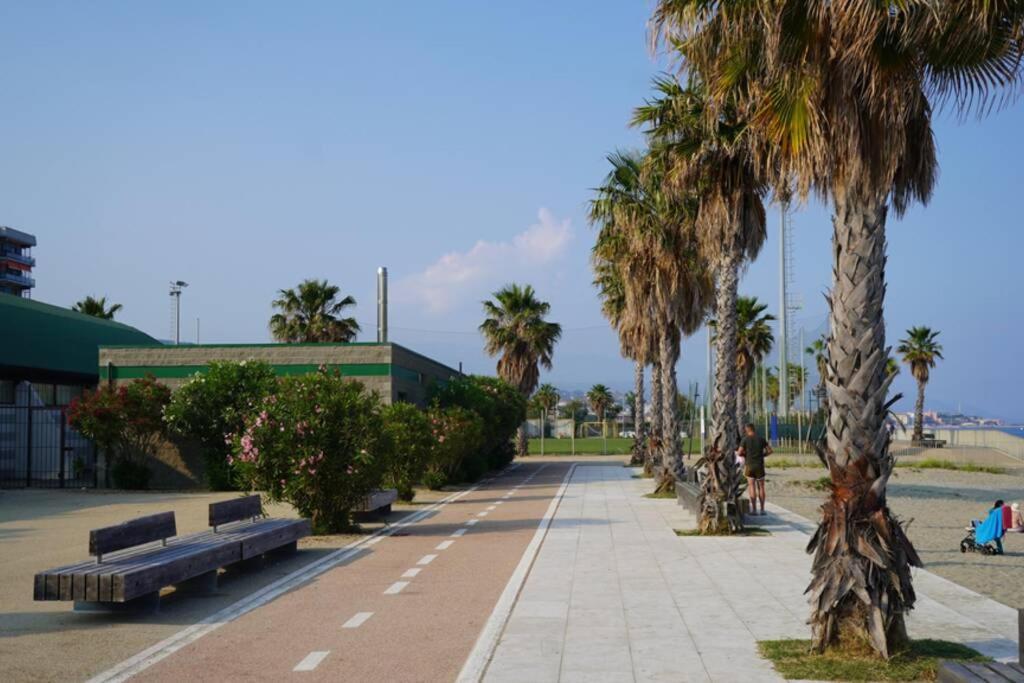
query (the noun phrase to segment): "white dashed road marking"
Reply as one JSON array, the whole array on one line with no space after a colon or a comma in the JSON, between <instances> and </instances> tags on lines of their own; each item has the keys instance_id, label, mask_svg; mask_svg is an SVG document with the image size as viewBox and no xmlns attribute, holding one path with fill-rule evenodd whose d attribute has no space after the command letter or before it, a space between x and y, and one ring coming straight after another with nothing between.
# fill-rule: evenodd
<instances>
[{"instance_id":1,"label":"white dashed road marking","mask_svg":"<svg viewBox=\"0 0 1024 683\"><path fill-rule=\"evenodd\" d=\"M385 595L391 595L400 593L410 582L404 581L398 581L389 586L384 592Z\"/></svg>"},{"instance_id":2,"label":"white dashed road marking","mask_svg":"<svg viewBox=\"0 0 1024 683\"><path fill-rule=\"evenodd\" d=\"M293 672L298 672L313 671L328 655L330 651L313 651L308 655L293 668Z\"/></svg>"},{"instance_id":3,"label":"white dashed road marking","mask_svg":"<svg viewBox=\"0 0 1024 683\"><path fill-rule=\"evenodd\" d=\"M467 528L460 528L451 534L452 537L460 537L464 535L468 530Z\"/></svg>"},{"instance_id":4,"label":"white dashed road marking","mask_svg":"<svg viewBox=\"0 0 1024 683\"><path fill-rule=\"evenodd\" d=\"M471 519L466 522L467 525L471 526L476 524L480 521L477 519Z\"/></svg>"},{"instance_id":5,"label":"white dashed road marking","mask_svg":"<svg viewBox=\"0 0 1024 683\"><path fill-rule=\"evenodd\" d=\"M435 549L438 550L444 550L450 547L454 542L453 540L445 540L438 544Z\"/></svg>"},{"instance_id":6,"label":"white dashed road marking","mask_svg":"<svg viewBox=\"0 0 1024 683\"><path fill-rule=\"evenodd\" d=\"M426 565L433 561L438 556L435 554L429 554L422 557L417 563L419 565Z\"/></svg>"},{"instance_id":7,"label":"white dashed road marking","mask_svg":"<svg viewBox=\"0 0 1024 683\"><path fill-rule=\"evenodd\" d=\"M420 568L412 568L407 570L402 574L402 578L413 578L419 574L421 570Z\"/></svg>"},{"instance_id":8,"label":"white dashed road marking","mask_svg":"<svg viewBox=\"0 0 1024 683\"><path fill-rule=\"evenodd\" d=\"M492 505L487 508L487 511L491 511L495 509L496 509L496 505Z\"/></svg>"},{"instance_id":9,"label":"white dashed road marking","mask_svg":"<svg viewBox=\"0 0 1024 683\"><path fill-rule=\"evenodd\" d=\"M361 612L357 613L342 625L343 628L352 629L357 628L369 619L374 613L372 612Z\"/></svg>"},{"instance_id":10,"label":"white dashed road marking","mask_svg":"<svg viewBox=\"0 0 1024 683\"><path fill-rule=\"evenodd\" d=\"M477 514L477 517L484 517L488 515L489 514L488 511L484 510L486 511L482 511Z\"/></svg>"}]
</instances>

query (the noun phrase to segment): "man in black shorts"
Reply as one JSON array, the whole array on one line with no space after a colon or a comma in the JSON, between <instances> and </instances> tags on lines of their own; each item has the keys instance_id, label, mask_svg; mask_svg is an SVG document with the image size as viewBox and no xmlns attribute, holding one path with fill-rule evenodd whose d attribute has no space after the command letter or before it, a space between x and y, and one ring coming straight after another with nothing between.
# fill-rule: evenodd
<instances>
[{"instance_id":1,"label":"man in black shorts","mask_svg":"<svg viewBox=\"0 0 1024 683\"><path fill-rule=\"evenodd\" d=\"M764 459L773 452L769 443L763 438L757 434L753 424L747 424L744 429L745 433L738 449L739 455L745 458L745 474L748 480L748 486L752 515L765 514L765 464ZM757 513L757 503L760 499L761 512Z\"/></svg>"}]
</instances>

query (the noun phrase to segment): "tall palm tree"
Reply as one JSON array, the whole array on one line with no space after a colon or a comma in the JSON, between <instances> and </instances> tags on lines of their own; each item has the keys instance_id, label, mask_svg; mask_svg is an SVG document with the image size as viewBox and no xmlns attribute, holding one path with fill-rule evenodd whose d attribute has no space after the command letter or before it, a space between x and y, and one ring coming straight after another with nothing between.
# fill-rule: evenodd
<instances>
[{"instance_id":1,"label":"tall palm tree","mask_svg":"<svg viewBox=\"0 0 1024 683\"><path fill-rule=\"evenodd\" d=\"M756 297L739 296L737 300L737 350L736 361L738 378L737 395L737 423L741 428L747 418L746 395L756 367L761 363L773 347L774 337L769 322L776 320L773 315L765 313L767 305L758 301Z\"/></svg>"},{"instance_id":2,"label":"tall palm tree","mask_svg":"<svg viewBox=\"0 0 1024 683\"><path fill-rule=\"evenodd\" d=\"M122 304L117 303L107 306L106 297L95 298L91 296L87 296L82 300L76 302L72 308L72 310L101 319L110 320L114 319L116 313L123 309Z\"/></svg>"},{"instance_id":3,"label":"tall palm tree","mask_svg":"<svg viewBox=\"0 0 1024 683\"><path fill-rule=\"evenodd\" d=\"M560 400L560 395L558 391L553 385L545 383L540 386L537 390L535 396L538 402L543 408L546 414L550 415Z\"/></svg>"},{"instance_id":4,"label":"tall palm tree","mask_svg":"<svg viewBox=\"0 0 1024 683\"><path fill-rule=\"evenodd\" d=\"M938 172L931 118L934 103L950 102L961 111L986 111L998 89L1018 81L1021 69L1021 12L1017 3L974 2L816 3L763 0L745 3L708 3L695 0L659 0L652 19L654 40L678 50L681 67L712 85L708 119L717 120L734 108L747 115L752 127L749 141L773 150L770 159L776 185L792 183L801 197L813 192L831 199L833 210L833 276L828 353L829 416L823 457L828 463L834 486L811 544L813 580L809 588L813 647L817 651L865 641L884 659L907 641L904 614L915 602L910 569L921 561L886 504L886 486L893 469L885 420L889 404L884 319L886 218L890 210L900 216L912 201L928 201Z\"/></svg>"},{"instance_id":5,"label":"tall palm tree","mask_svg":"<svg viewBox=\"0 0 1024 683\"><path fill-rule=\"evenodd\" d=\"M333 342L353 342L360 329L355 317L339 317L345 309L356 305L355 299L351 295L339 299L340 288L323 280L308 279L302 282L294 289L283 289L279 291L279 297L273 301L273 307L280 310L270 318L269 327L275 340L288 343Z\"/></svg>"},{"instance_id":6,"label":"tall palm tree","mask_svg":"<svg viewBox=\"0 0 1024 683\"><path fill-rule=\"evenodd\" d=\"M828 404L827 400L826 387L828 364L828 358L827 354L828 340L827 334L823 334L817 339L816 339L804 350L805 354L812 356L818 375L818 392L822 399L822 407L827 415Z\"/></svg>"},{"instance_id":7,"label":"tall palm tree","mask_svg":"<svg viewBox=\"0 0 1024 683\"><path fill-rule=\"evenodd\" d=\"M614 398L608 387L602 384L594 384L586 394L588 403L591 409L597 417L601 425L602 437L607 438L607 429L605 423L605 418L607 412L614 402Z\"/></svg>"},{"instance_id":8,"label":"tall palm tree","mask_svg":"<svg viewBox=\"0 0 1024 683\"><path fill-rule=\"evenodd\" d=\"M923 326L909 328L906 338L900 340L897 350L902 356L905 363L909 365L913 376L917 382L917 399L915 405L915 415L912 441L919 444L923 439L923 420L925 389L930 377L930 370L936 366L937 360L943 359L942 352L942 347L937 341L939 332Z\"/></svg>"},{"instance_id":9,"label":"tall palm tree","mask_svg":"<svg viewBox=\"0 0 1024 683\"><path fill-rule=\"evenodd\" d=\"M661 160L640 154L615 153L609 157L612 169L591 205L591 221L600 226L597 256L616 265L623 287L625 304L619 330L633 348L652 359L652 425L651 454L660 456L662 467L656 490L671 490L683 467L678 441L678 426L674 400L677 392L675 366L678 359L681 336L695 332L703 318L710 294L710 282L705 269L697 258L693 233L693 200L688 197L671 196L665 192Z\"/></svg>"},{"instance_id":10,"label":"tall palm tree","mask_svg":"<svg viewBox=\"0 0 1024 683\"><path fill-rule=\"evenodd\" d=\"M898 360L892 357L889 357L886 362L885 367L885 372L887 377L894 377L899 374L901 370Z\"/></svg>"},{"instance_id":11,"label":"tall palm tree","mask_svg":"<svg viewBox=\"0 0 1024 683\"><path fill-rule=\"evenodd\" d=\"M681 193L696 197L695 230L702 260L712 268L715 287L714 314L717 322L716 351L718 359L737 358L737 287L742 264L756 257L765 239L765 212L762 200L767 190L758 161L744 141L747 127L734 111L724 111L712 119L707 114L707 89L701 80L692 77L686 87L673 77L659 77L653 81L657 96L635 110L632 124L644 127L654 153L662 159L667 168L664 179L667 193ZM727 518L727 509L737 509L743 485L734 456L739 436L737 421L737 367L730 361L716 364L711 447L705 455L709 473L703 488L699 525L703 532L723 533L742 524L740 517Z\"/></svg>"},{"instance_id":12,"label":"tall palm tree","mask_svg":"<svg viewBox=\"0 0 1024 683\"><path fill-rule=\"evenodd\" d=\"M497 372L500 377L518 389L524 397L528 397L538 385L540 368L551 369L554 347L561 335L561 325L545 320L550 311L550 304L538 299L532 286L528 285L522 286L512 283L493 293L494 300L482 302L486 318L479 328L484 338L486 352L492 357L501 354L497 364ZM519 456L525 456L527 447L525 428L520 427L517 446Z\"/></svg>"}]
</instances>

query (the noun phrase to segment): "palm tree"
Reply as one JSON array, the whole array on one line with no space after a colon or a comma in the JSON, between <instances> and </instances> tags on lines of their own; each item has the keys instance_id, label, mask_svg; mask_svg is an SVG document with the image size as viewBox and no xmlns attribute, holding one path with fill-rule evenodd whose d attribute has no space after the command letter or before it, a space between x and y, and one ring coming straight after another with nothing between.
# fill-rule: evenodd
<instances>
[{"instance_id":1,"label":"palm tree","mask_svg":"<svg viewBox=\"0 0 1024 683\"><path fill-rule=\"evenodd\" d=\"M587 409L583 402L578 399L571 399L562 406L560 411L563 418L573 420L574 423L583 420L587 414ZM575 430L575 423L572 428Z\"/></svg>"},{"instance_id":2,"label":"palm tree","mask_svg":"<svg viewBox=\"0 0 1024 683\"><path fill-rule=\"evenodd\" d=\"M708 115L707 91L701 80L692 77L685 87L675 78L661 76L653 81L657 96L634 111L633 125L644 126L653 151L666 165L665 184L667 193L682 193L696 197L695 231L702 260L712 268L715 286L714 316L717 322L716 353L720 359L737 359L737 290L740 268L744 262L755 258L765 240L765 212L762 200L766 192L759 164L744 141L746 126L734 111L723 111L713 118ZM737 409L737 366L730 361L716 364L711 446L705 456L709 471L703 487L699 526L703 532L722 533L743 524L738 515L730 519L725 511L737 508L743 485L734 456L738 440Z\"/></svg>"},{"instance_id":3,"label":"palm tree","mask_svg":"<svg viewBox=\"0 0 1024 683\"><path fill-rule=\"evenodd\" d=\"M822 407L827 415L828 402L827 404L826 384L828 364L827 348L828 344L828 339L827 334L822 334L819 338L814 340L805 350L804 352L813 358L818 375L818 393L822 398Z\"/></svg>"},{"instance_id":4,"label":"palm tree","mask_svg":"<svg viewBox=\"0 0 1024 683\"><path fill-rule=\"evenodd\" d=\"M337 342L353 342L360 328L354 317L338 318L345 309L357 305L352 295L339 299L340 288L322 280L309 279L300 283L296 289L279 289L279 298L273 301L273 307L280 310L270 318L269 326L274 339L281 342L296 343Z\"/></svg>"},{"instance_id":5,"label":"palm tree","mask_svg":"<svg viewBox=\"0 0 1024 683\"><path fill-rule=\"evenodd\" d=\"M898 361L894 357L889 357L886 362L885 367L885 372L887 377L894 377L900 373L901 369Z\"/></svg>"},{"instance_id":6,"label":"palm tree","mask_svg":"<svg viewBox=\"0 0 1024 683\"><path fill-rule=\"evenodd\" d=\"M737 349L736 362L738 378L737 395L737 424L741 427L745 423L747 411L746 402L747 390L751 382L755 368L760 364L771 350L774 343L774 337L769 322L776 320L773 315L765 313L767 305L759 302L756 297L739 296L737 300Z\"/></svg>"},{"instance_id":7,"label":"palm tree","mask_svg":"<svg viewBox=\"0 0 1024 683\"><path fill-rule=\"evenodd\" d=\"M522 286L512 283L493 293L494 300L482 302L487 319L478 327L485 340L485 351L492 357L501 354L496 367L499 377L518 389L524 397L528 397L538 385L540 368L551 369L554 347L561 335L561 325L544 320L550 311L550 304L538 299L532 286L528 285ZM520 426L517 449L520 456L525 456L527 447L524 428Z\"/></svg>"},{"instance_id":8,"label":"palm tree","mask_svg":"<svg viewBox=\"0 0 1024 683\"><path fill-rule=\"evenodd\" d=\"M961 111L987 111L994 91L1017 81L1021 70L1021 11L1015 3L796 3L762 0L746 3L707 3L684 0L659 0L652 19L655 40L678 50L681 66L714 86L707 118L717 120L734 108L751 116L751 143L774 150L771 167L776 185L793 184L801 198L813 192L831 199L833 206L833 277L828 354L829 418L824 453L833 480L832 495L822 508L822 521L808 548L814 555L810 588L812 640L815 651L866 641L884 659L907 641L904 614L915 602L910 569L921 561L887 506L885 490L894 465L885 424L891 376L887 376L884 319L886 218L890 210L900 216L913 201L928 202L936 178L937 162L931 122L932 104L950 102Z\"/></svg>"},{"instance_id":9,"label":"palm tree","mask_svg":"<svg viewBox=\"0 0 1024 683\"><path fill-rule=\"evenodd\" d=\"M937 341L939 331L934 331L927 327L911 327L907 332L906 338L900 340L897 350L903 357L903 361L910 366L911 373L917 382L917 399L915 405L915 415L912 442L919 443L923 440L923 420L925 389L930 377L930 369L935 367L937 360L943 359L942 352L942 347Z\"/></svg>"},{"instance_id":10,"label":"palm tree","mask_svg":"<svg viewBox=\"0 0 1024 683\"><path fill-rule=\"evenodd\" d=\"M690 197L673 196L664 192L663 171L659 159L639 154L615 153L608 158L613 168L591 205L591 221L601 226L596 256L617 267L623 288L625 305L619 333L638 354L648 354L652 361L652 423L651 456L660 455L662 467L656 490L670 491L684 468L678 442L678 428L674 399L677 392L675 366L678 359L681 336L695 332L704 317L710 295L710 279L697 257L693 233L694 203Z\"/></svg>"},{"instance_id":11,"label":"palm tree","mask_svg":"<svg viewBox=\"0 0 1024 683\"><path fill-rule=\"evenodd\" d=\"M605 451L607 451L606 445L607 439L607 426L605 423L605 417L608 410L614 402L614 398L607 386L600 384L594 384L586 395L591 410L595 413L601 426L602 437L605 439Z\"/></svg>"},{"instance_id":12,"label":"palm tree","mask_svg":"<svg viewBox=\"0 0 1024 683\"><path fill-rule=\"evenodd\" d=\"M542 384L535 393L534 398L538 404L542 408L541 417L541 454L544 455L544 447L545 429L544 424L545 420L551 413L557 405L560 400L560 396L556 388L550 384Z\"/></svg>"},{"instance_id":13,"label":"palm tree","mask_svg":"<svg viewBox=\"0 0 1024 683\"><path fill-rule=\"evenodd\" d=\"M72 308L72 310L101 319L110 320L114 319L116 313L123 309L122 304L111 304L108 309L105 297L95 298L91 296L87 296L82 300L76 302Z\"/></svg>"}]
</instances>

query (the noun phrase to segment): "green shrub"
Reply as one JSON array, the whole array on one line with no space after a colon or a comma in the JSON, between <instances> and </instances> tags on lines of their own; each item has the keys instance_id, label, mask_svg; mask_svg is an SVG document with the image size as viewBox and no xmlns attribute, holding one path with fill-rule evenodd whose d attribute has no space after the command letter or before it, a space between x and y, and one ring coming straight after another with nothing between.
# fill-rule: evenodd
<instances>
[{"instance_id":1,"label":"green shrub","mask_svg":"<svg viewBox=\"0 0 1024 683\"><path fill-rule=\"evenodd\" d=\"M386 446L386 456L384 486L397 489L400 499L410 502L414 496L413 485L421 480L433 454L434 440L432 435L430 422L426 414L416 406L408 403L401 402L382 408L383 435Z\"/></svg>"},{"instance_id":2,"label":"green shrub","mask_svg":"<svg viewBox=\"0 0 1024 683\"><path fill-rule=\"evenodd\" d=\"M489 470L501 468L511 462L515 454L514 436L526 415L526 399L511 385L497 378L474 375L456 378L448 381L444 386L434 386L431 396L433 403L443 408L458 407L472 411L483 421L483 442L480 450L463 461L459 478L472 482Z\"/></svg>"},{"instance_id":3,"label":"green shrub","mask_svg":"<svg viewBox=\"0 0 1024 683\"><path fill-rule=\"evenodd\" d=\"M245 428L233 438L233 458L240 480L251 489L265 491L271 499L290 502L303 516L311 519L314 533L334 533L350 528L350 513L370 491L380 486L386 457L380 404L376 394L366 391L361 383L343 379L338 372L321 369L318 373L281 379L275 393L263 399L259 410L246 420Z\"/></svg>"},{"instance_id":4,"label":"green shrub","mask_svg":"<svg viewBox=\"0 0 1024 683\"><path fill-rule=\"evenodd\" d=\"M110 464L109 470L116 486L123 488L147 488L150 474L145 459L153 454L165 432L163 412L170 398L170 390L148 375L122 386L105 385L95 391L88 391L71 402L67 409L68 424L94 442L108 457Z\"/></svg>"},{"instance_id":5,"label":"green shrub","mask_svg":"<svg viewBox=\"0 0 1024 683\"><path fill-rule=\"evenodd\" d=\"M477 456L484 442L484 429L482 419L471 411L457 406L442 408L436 406L430 410L428 415L433 443L432 454L423 478L424 483L430 488L437 489L447 483L453 483L463 479L463 473L467 471L467 461L480 461ZM470 465L468 470L472 471L478 465Z\"/></svg>"},{"instance_id":6,"label":"green shrub","mask_svg":"<svg viewBox=\"0 0 1024 683\"><path fill-rule=\"evenodd\" d=\"M248 361L213 361L204 373L198 373L174 393L165 412L165 420L173 433L193 438L201 444L206 462L206 477L208 486L213 490L232 490L237 488L235 468L228 464L231 453L230 437L243 429L246 418L276 386L276 379L271 366L264 362Z\"/></svg>"}]
</instances>

